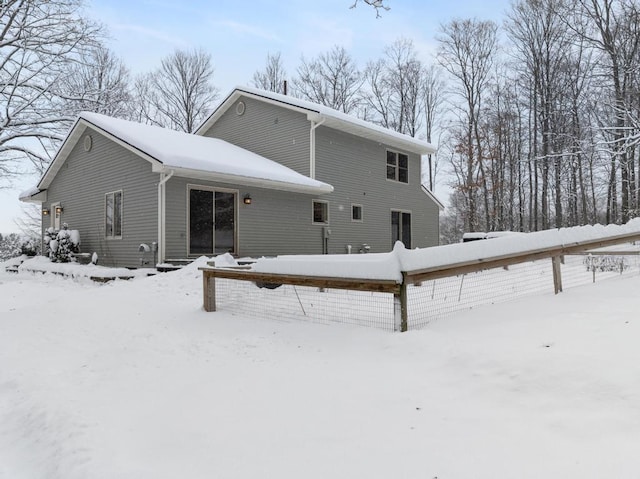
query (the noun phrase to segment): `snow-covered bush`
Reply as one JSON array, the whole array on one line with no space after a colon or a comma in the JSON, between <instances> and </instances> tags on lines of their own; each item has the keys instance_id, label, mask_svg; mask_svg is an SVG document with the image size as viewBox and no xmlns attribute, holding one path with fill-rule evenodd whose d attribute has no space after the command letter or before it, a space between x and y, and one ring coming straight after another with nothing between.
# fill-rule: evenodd
<instances>
[{"instance_id":1,"label":"snow-covered bush","mask_svg":"<svg viewBox=\"0 0 640 479\"><path fill-rule=\"evenodd\" d=\"M13 233L5 236L0 235L0 261L4 261L11 258L19 256L21 252L20 246L22 241L21 237L17 234Z\"/></svg>"},{"instance_id":2,"label":"snow-covered bush","mask_svg":"<svg viewBox=\"0 0 640 479\"><path fill-rule=\"evenodd\" d=\"M584 262L588 271L599 272L619 272L621 273L628 269L629 265L625 258L622 256L609 255L603 256L595 256L589 255L585 257Z\"/></svg>"},{"instance_id":3,"label":"snow-covered bush","mask_svg":"<svg viewBox=\"0 0 640 479\"><path fill-rule=\"evenodd\" d=\"M21 254L29 256L37 256L40 252L40 241L35 238L30 238L22 242L21 247Z\"/></svg>"},{"instance_id":4,"label":"snow-covered bush","mask_svg":"<svg viewBox=\"0 0 640 479\"><path fill-rule=\"evenodd\" d=\"M44 255L51 257L51 242L56 240L57 234L59 232L52 227L50 227L45 230L44 235L43 241L44 245Z\"/></svg>"},{"instance_id":5,"label":"snow-covered bush","mask_svg":"<svg viewBox=\"0 0 640 479\"><path fill-rule=\"evenodd\" d=\"M72 230L68 229L68 225L64 222L62 229L56 232L54 228L48 228L45 233L45 244L48 250L48 254L51 260L55 262L69 262L73 260L73 254L80 252L80 236L78 230Z\"/></svg>"}]
</instances>

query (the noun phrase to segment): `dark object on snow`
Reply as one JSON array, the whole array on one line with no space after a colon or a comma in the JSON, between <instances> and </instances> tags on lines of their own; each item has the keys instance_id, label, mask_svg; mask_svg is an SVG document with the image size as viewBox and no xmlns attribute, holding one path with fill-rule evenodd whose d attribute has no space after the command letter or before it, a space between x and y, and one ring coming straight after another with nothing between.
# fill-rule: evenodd
<instances>
[{"instance_id":1,"label":"dark object on snow","mask_svg":"<svg viewBox=\"0 0 640 479\"><path fill-rule=\"evenodd\" d=\"M283 284L277 283L273 283L256 281L255 283L258 288L264 288L273 290L281 286Z\"/></svg>"}]
</instances>

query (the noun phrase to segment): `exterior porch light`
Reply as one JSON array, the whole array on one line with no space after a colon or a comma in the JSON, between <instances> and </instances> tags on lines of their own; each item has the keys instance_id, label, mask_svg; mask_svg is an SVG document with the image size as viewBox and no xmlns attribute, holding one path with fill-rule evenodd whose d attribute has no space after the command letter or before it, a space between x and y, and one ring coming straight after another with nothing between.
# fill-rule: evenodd
<instances>
[{"instance_id":1,"label":"exterior porch light","mask_svg":"<svg viewBox=\"0 0 640 479\"><path fill-rule=\"evenodd\" d=\"M60 215L63 211L63 207L61 205L57 205L55 208L55 211L56 215Z\"/></svg>"},{"instance_id":2,"label":"exterior porch light","mask_svg":"<svg viewBox=\"0 0 640 479\"><path fill-rule=\"evenodd\" d=\"M243 203L247 205L250 205L252 203L252 199L250 195L251 194L245 194L243 198Z\"/></svg>"},{"instance_id":3,"label":"exterior porch light","mask_svg":"<svg viewBox=\"0 0 640 479\"><path fill-rule=\"evenodd\" d=\"M43 208L42 213L44 216L48 216L50 214L50 210L47 208Z\"/></svg>"}]
</instances>

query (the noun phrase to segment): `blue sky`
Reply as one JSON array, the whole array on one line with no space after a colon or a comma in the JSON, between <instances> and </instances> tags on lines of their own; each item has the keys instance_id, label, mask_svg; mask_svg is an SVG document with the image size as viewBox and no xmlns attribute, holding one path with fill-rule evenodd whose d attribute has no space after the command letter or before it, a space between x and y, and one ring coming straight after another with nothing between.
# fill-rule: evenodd
<instances>
[{"instance_id":1,"label":"blue sky","mask_svg":"<svg viewBox=\"0 0 640 479\"><path fill-rule=\"evenodd\" d=\"M302 55L312 57L329 49L336 44L344 46L363 67L368 60L380 57L385 46L402 36L412 39L423 60L429 61L435 49L435 36L440 24L458 16L499 19L508 5L508 0L460 1L454 3L445 1L389 0L391 10L382 12L382 18L376 18L374 9L362 3L355 9L350 9L353 0L296 0L212 1L196 0L183 3L161 0L131 1L93 0L91 11L93 16L106 24L112 35L111 46L126 62L134 72L149 71L158 65L161 58L177 48L201 47L211 52L216 71L215 81L224 93L235 85L248 83L255 70L263 66L268 53L281 52L288 71L293 73Z\"/></svg>"},{"instance_id":2,"label":"blue sky","mask_svg":"<svg viewBox=\"0 0 640 479\"><path fill-rule=\"evenodd\" d=\"M375 10L361 2L356 9L349 9L354 0L212 0L188 0L181 2L174 0L87 0L87 14L104 24L109 32L108 45L126 64L134 75L152 70L158 66L161 59L177 49L201 48L211 53L215 69L214 82L223 96L235 86L249 84L255 71L263 68L268 53L281 52L287 73L293 75L302 55L310 59L336 45L343 45L362 68L368 61L382 56L385 46L402 37L412 39L421 60L431 63L436 46L435 38L441 25L455 18L469 18L490 19L500 22L509 6L509 0L469 0L457 1L435 0L387 0L391 10L381 12L381 18L376 18ZM16 231L14 218L20 215L19 193L36 183L39 178L25 177L16 183L14 188L0 191L0 234Z\"/></svg>"}]
</instances>

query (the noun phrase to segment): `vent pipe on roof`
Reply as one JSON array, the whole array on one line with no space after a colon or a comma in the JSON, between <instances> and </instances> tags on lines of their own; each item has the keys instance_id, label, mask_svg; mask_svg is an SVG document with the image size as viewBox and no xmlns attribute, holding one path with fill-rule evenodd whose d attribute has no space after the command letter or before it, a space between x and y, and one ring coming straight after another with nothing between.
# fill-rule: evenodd
<instances>
[{"instance_id":1,"label":"vent pipe on roof","mask_svg":"<svg viewBox=\"0 0 640 479\"><path fill-rule=\"evenodd\" d=\"M287 93L287 80L284 80L283 83L283 93L286 97Z\"/></svg>"}]
</instances>

